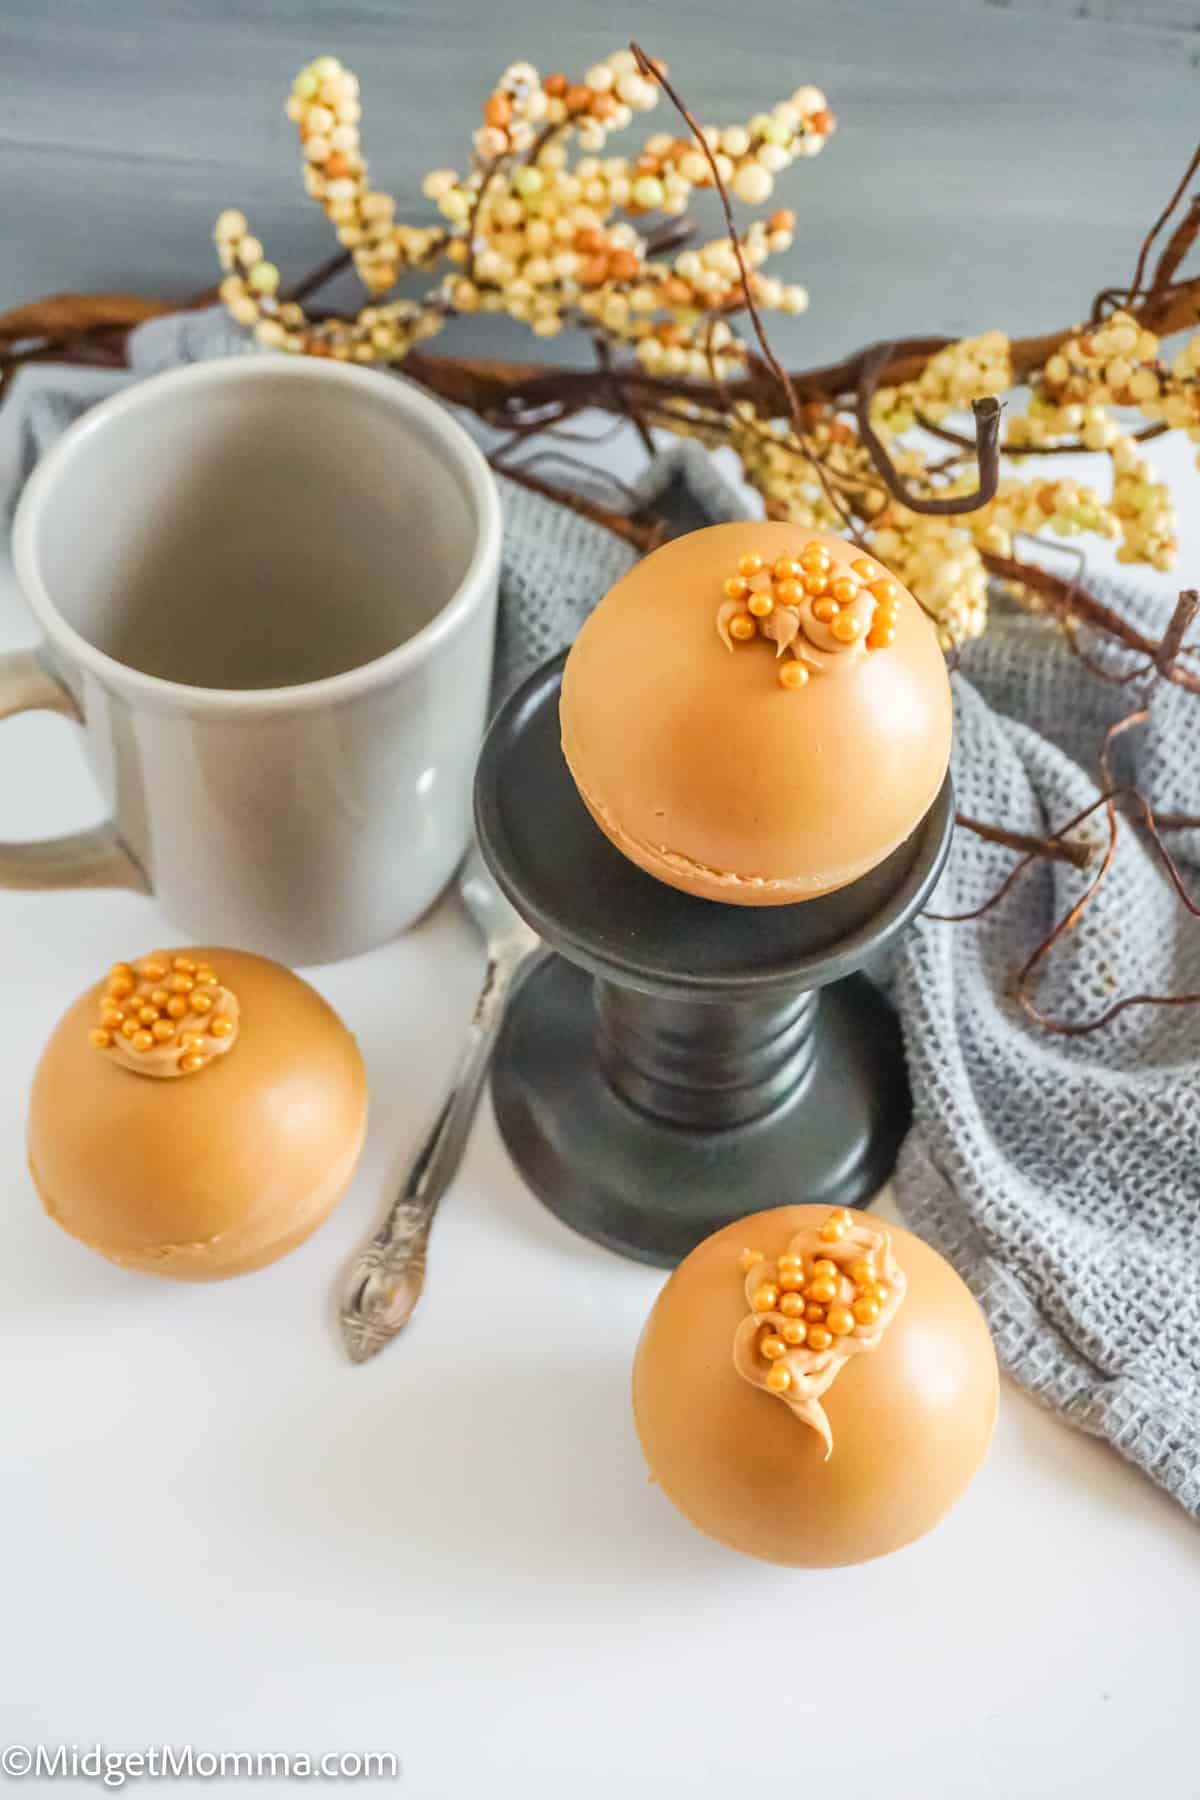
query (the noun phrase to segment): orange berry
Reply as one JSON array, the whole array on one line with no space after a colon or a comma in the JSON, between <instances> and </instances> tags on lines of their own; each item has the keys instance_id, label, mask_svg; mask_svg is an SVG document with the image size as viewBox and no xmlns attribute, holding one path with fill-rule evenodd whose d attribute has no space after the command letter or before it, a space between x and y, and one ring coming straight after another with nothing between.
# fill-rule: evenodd
<instances>
[{"instance_id":1,"label":"orange berry","mask_svg":"<svg viewBox=\"0 0 1200 1800\"><path fill-rule=\"evenodd\" d=\"M568 84L566 75L556 72L548 74L544 79L543 87L547 95L554 98L560 98L566 95Z\"/></svg>"},{"instance_id":2,"label":"orange berry","mask_svg":"<svg viewBox=\"0 0 1200 1800\"><path fill-rule=\"evenodd\" d=\"M834 130L836 123L835 115L827 109L821 109L808 115L807 122L809 129L821 136L827 135Z\"/></svg>"},{"instance_id":3,"label":"orange berry","mask_svg":"<svg viewBox=\"0 0 1200 1800\"><path fill-rule=\"evenodd\" d=\"M577 84L568 88L564 97L569 114L579 114L589 111L594 92L588 87L582 84Z\"/></svg>"},{"instance_id":4,"label":"orange berry","mask_svg":"<svg viewBox=\"0 0 1200 1800\"><path fill-rule=\"evenodd\" d=\"M766 224L768 232L785 231L792 231L795 226L795 213L789 209L784 208L776 211L768 217Z\"/></svg>"},{"instance_id":5,"label":"orange berry","mask_svg":"<svg viewBox=\"0 0 1200 1800\"><path fill-rule=\"evenodd\" d=\"M489 126L498 129L505 129L511 120L512 112L511 104L507 96L502 93L493 93L484 104L483 111L484 122Z\"/></svg>"},{"instance_id":6,"label":"orange berry","mask_svg":"<svg viewBox=\"0 0 1200 1800\"><path fill-rule=\"evenodd\" d=\"M641 270L641 263L633 252L624 248L617 248L611 252L608 261L609 277L614 280L625 281L635 279Z\"/></svg>"}]
</instances>

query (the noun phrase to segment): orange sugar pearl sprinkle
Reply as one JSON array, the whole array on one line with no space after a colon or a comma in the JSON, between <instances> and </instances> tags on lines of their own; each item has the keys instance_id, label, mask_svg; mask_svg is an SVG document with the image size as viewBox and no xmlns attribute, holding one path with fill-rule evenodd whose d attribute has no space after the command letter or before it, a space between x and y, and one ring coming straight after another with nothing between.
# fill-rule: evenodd
<instances>
[{"instance_id":1,"label":"orange sugar pearl sprinkle","mask_svg":"<svg viewBox=\"0 0 1200 1800\"><path fill-rule=\"evenodd\" d=\"M848 605L857 599L860 589L860 584L850 576L841 576L834 579L830 584L830 590L832 597L838 601L839 605Z\"/></svg>"},{"instance_id":2,"label":"orange sugar pearl sprinkle","mask_svg":"<svg viewBox=\"0 0 1200 1800\"><path fill-rule=\"evenodd\" d=\"M775 561L772 567L772 577L777 582L788 580L798 580L803 572L802 564L796 559L789 557L781 557Z\"/></svg>"},{"instance_id":3,"label":"orange sugar pearl sprinkle","mask_svg":"<svg viewBox=\"0 0 1200 1800\"><path fill-rule=\"evenodd\" d=\"M853 1303L851 1309L855 1320L859 1325L870 1326L876 1323L880 1317L881 1309L879 1303L873 1298L866 1296L860 1296Z\"/></svg>"},{"instance_id":4,"label":"orange sugar pearl sprinkle","mask_svg":"<svg viewBox=\"0 0 1200 1800\"><path fill-rule=\"evenodd\" d=\"M781 1273L791 1270L803 1270L803 1260L800 1255L793 1253L784 1253L778 1259L777 1267Z\"/></svg>"},{"instance_id":5,"label":"orange sugar pearl sprinkle","mask_svg":"<svg viewBox=\"0 0 1200 1800\"><path fill-rule=\"evenodd\" d=\"M738 559L737 572L744 577L751 577L761 572L764 567L764 560L761 555L751 552L743 555Z\"/></svg>"},{"instance_id":6,"label":"orange sugar pearl sprinkle","mask_svg":"<svg viewBox=\"0 0 1200 1800\"><path fill-rule=\"evenodd\" d=\"M809 1301L805 1308L805 1319L811 1323L825 1323L826 1310L824 1306L814 1301Z\"/></svg>"},{"instance_id":7,"label":"orange sugar pearl sprinkle","mask_svg":"<svg viewBox=\"0 0 1200 1800\"><path fill-rule=\"evenodd\" d=\"M872 1261L868 1259L860 1259L849 1266L848 1274L855 1283L872 1283L875 1278L875 1267Z\"/></svg>"},{"instance_id":8,"label":"orange sugar pearl sprinkle","mask_svg":"<svg viewBox=\"0 0 1200 1800\"><path fill-rule=\"evenodd\" d=\"M880 573L878 567L866 558L858 558L851 563L851 571L867 583L879 577Z\"/></svg>"},{"instance_id":9,"label":"orange sugar pearl sprinkle","mask_svg":"<svg viewBox=\"0 0 1200 1800\"><path fill-rule=\"evenodd\" d=\"M830 629L831 633L838 642L849 645L857 641L862 634L862 625L860 620L852 614L842 613L831 622Z\"/></svg>"},{"instance_id":10,"label":"orange sugar pearl sprinkle","mask_svg":"<svg viewBox=\"0 0 1200 1800\"><path fill-rule=\"evenodd\" d=\"M819 1229L819 1236L823 1242L838 1242L845 1236L850 1224L849 1216L843 1212L833 1212Z\"/></svg>"},{"instance_id":11,"label":"orange sugar pearl sprinkle","mask_svg":"<svg viewBox=\"0 0 1200 1800\"><path fill-rule=\"evenodd\" d=\"M171 1022L160 1018L151 1027L151 1033L155 1040L160 1043L169 1042L175 1036L175 1029Z\"/></svg>"},{"instance_id":12,"label":"orange sugar pearl sprinkle","mask_svg":"<svg viewBox=\"0 0 1200 1800\"><path fill-rule=\"evenodd\" d=\"M155 959L149 959L142 964L141 973L144 978L153 982L160 981L167 973L167 967L162 961Z\"/></svg>"},{"instance_id":13,"label":"orange sugar pearl sprinkle","mask_svg":"<svg viewBox=\"0 0 1200 1800\"><path fill-rule=\"evenodd\" d=\"M802 1269L794 1269L784 1270L780 1269L778 1284L785 1293L799 1291L804 1285L805 1278Z\"/></svg>"},{"instance_id":14,"label":"orange sugar pearl sprinkle","mask_svg":"<svg viewBox=\"0 0 1200 1800\"><path fill-rule=\"evenodd\" d=\"M125 1019L120 1028L120 1034L127 1039L132 1039L139 1028L136 1021L131 1019Z\"/></svg>"},{"instance_id":15,"label":"orange sugar pearl sprinkle","mask_svg":"<svg viewBox=\"0 0 1200 1800\"><path fill-rule=\"evenodd\" d=\"M839 611L837 603L829 598L821 598L814 601L812 609L814 617L821 623L830 624L837 618Z\"/></svg>"},{"instance_id":16,"label":"orange sugar pearl sprinkle","mask_svg":"<svg viewBox=\"0 0 1200 1800\"><path fill-rule=\"evenodd\" d=\"M763 1252L747 1248L742 1251L739 1257L739 1266L746 1272L764 1261Z\"/></svg>"},{"instance_id":17,"label":"orange sugar pearl sprinkle","mask_svg":"<svg viewBox=\"0 0 1200 1800\"><path fill-rule=\"evenodd\" d=\"M774 600L771 594L759 592L754 592L747 602L749 612L756 618L765 618L771 615L774 608Z\"/></svg>"},{"instance_id":18,"label":"orange sugar pearl sprinkle","mask_svg":"<svg viewBox=\"0 0 1200 1800\"><path fill-rule=\"evenodd\" d=\"M890 626L874 626L868 634L866 641L868 649L872 651L887 649L894 644L896 635L895 628Z\"/></svg>"},{"instance_id":19,"label":"orange sugar pearl sprinkle","mask_svg":"<svg viewBox=\"0 0 1200 1800\"><path fill-rule=\"evenodd\" d=\"M885 576L870 582L870 592L877 601L884 604L898 600L899 592L896 582Z\"/></svg>"},{"instance_id":20,"label":"orange sugar pearl sprinkle","mask_svg":"<svg viewBox=\"0 0 1200 1800\"><path fill-rule=\"evenodd\" d=\"M754 619L749 613L741 613L730 619L728 627L729 634L736 642L746 642L756 636L757 629Z\"/></svg>"},{"instance_id":21,"label":"orange sugar pearl sprinkle","mask_svg":"<svg viewBox=\"0 0 1200 1800\"><path fill-rule=\"evenodd\" d=\"M178 972L191 974L196 972L197 964L193 959L181 955L174 958L172 962L173 969Z\"/></svg>"},{"instance_id":22,"label":"orange sugar pearl sprinkle","mask_svg":"<svg viewBox=\"0 0 1200 1800\"><path fill-rule=\"evenodd\" d=\"M802 568L810 572L827 572L832 566L832 555L825 545L818 542L810 542L801 552L799 560Z\"/></svg>"},{"instance_id":23,"label":"orange sugar pearl sprinkle","mask_svg":"<svg viewBox=\"0 0 1200 1800\"><path fill-rule=\"evenodd\" d=\"M817 1258L813 1264L813 1276L831 1276L836 1278L840 1272L837 1264L829 1258Z\"/></svg>"},{"instance_id":24,"label":"orange sugar pearl sprinkle","mask_svg":"<svg viewBox=\"0 0 1200 1800\"><path fill-rule=\"evenodd\" d=\"M789 577L778 581L774 591L777 602L784 605L797 606L801 604L805 596L805 590L801 580Z\"/></svg>"},{"instance_id":25,"label":"orange sugar pearl sprinkle","mask_svg":"<svg viewBox=\"0 0 1200 1800\"><path fill-rule=\"evenodd\" d=\"M219 1017L213 1021L209 1029L212 1036L219 1039L230 1036L234 1029L232 1020L224 1017Z\"/></svg>"},{"instance_id":26,"label":"orange sugar pearl sprinkle","mask_svg":"<svg viewBox=\"0 0 1200 1800\"><path fill-rule=\"evenodd\" d=\"M783 1337L772 1333L763 1336L760 1345L761 1354L768 1360L774 1361L784 1356L787 1351L787 1345Z\"/></svg>"},{"instance_id":27,"label":"orange sugar pearl sprinkle","mask_svg":"<svg viewBox=\"0 0 1200 1800\"><path fill-rule=\"evenodd\" d=\"M183 1074L195 1072L204 1067L206 1059L203 1055L197 1052L184 1053L179 1059L178 1066Z\"/></svg>"},{"instance_id":28,"label":"orange sugar pearl sprinkle","mask_svg":"<svg viewBox=\"0 0 1200 1800\"><path fill-rule=\"evenodd\" d=\"M775 1284L765 1283L756 1290L752 1298L752 1309L757 1312L768 1312L773 1310L779 1301L779 1293Z\"/></svg>"},{"instance_id":29,"label":"orange sugar pearl sprinkle","mask_svg":"<svg viewBox=\"0 0 1200 1800\"><path fill-rule=\"evenodd\" d=\"M143 1053L153 1048L154 1040L152 1034L146 1030L138 1030L132 1036L130 1041L133 1049L139 1053Z\"/></svg>"},{"instance_id":30,"label":"orange sugar pearl sprinkle","mask_svg":"<svg viewBox=\"0 0 1200 1800\"><path fill-rule=\"evenodd\" d=\"M834 1340L832 1334L826 1326L821 1324L810 1325L807 1335L807 1346L814 1351L823 1351L828 1349Z\"/></svg>"},{"instance_id":31,"label":"orange sugar pearl sprinkle","mask_svg":"<svg viewBox=\"0 0 1200 1800\"><path fill-rule=\"evenodd\" d=\"M809 678L809 671L798 661L792 661L781 665L779 672L779 682L785 689L794 690L800 689L807 685Z\"/></svg>"},{"instance_id":32,"label":"orange sugar pearl sprinkle","mask_svg":"<svg viewBox=\"0 0 1200 1800\"><path fill-rule=\"evenodd\" d=\"M782 1295L779 1305L779 1310L786 1316L794 1318L803 1318L806 1302L804 1296L796 1292L787 1292Z\"/></svg>"},{"instance_id":33,"label":"orange sugar pearl sprinkle","mask_svg":"<svg viewBox=\"0 0 1200 1800\"><path fill-rule=\"evenodd\" d=\"M185 973L178 973L171 978L170 987L178 994L189 994L193 989L195 985L193 978Z\"/></svg>"},{"instance_id":34,"label":"orange sugar pearl sprinkle","mask_svg":"<svg viewBox=\"0 0 1200 1800\"><path fill-rule=\"evenodd\" d=\"M89 1034L89 1041L92 1047L98 1050L106 1050L111 1047L113 1040L110 1030L95 1028Z\"/></svg>"},{"instance_id":35,"label":"orange sugar pearl sprinkle","mask_svg":"<svg viewBox=\"0 0 1200 1800\"><path fill-rule=\"evenodd\" d=\"M742 575L734 575L727 578L723 584L723 591L727 599L736 601L744 598L749 591L748 583Z\"/></svg>"},{"instance_id":36,"label":"orange sugar pearl sprinkle","mask_svg":"<svg viewBox=\"0 0 1200 1800\"><path fill-rule=\"evenodd\" d=\"M213 996L202 991L193 993L191 997L191 1009L198 1014L202 1014L211 1010L214 1004Z\"/></svg>"},{"instance_id":37,"label":"orange sugar pearl sprinkle","mask_svg":"<svg viewBox=\"0 0 1200 1800\"><path fill-rule=\"evenodd\" d=\"M829 1308L826 1321L829 1330L836 1336L840 1337L849 1335L854 1331L855 1319L851 1309L843 1305L836 1305Z\"/></svg>"},{"instance_id":38,"label":"orange sugar pearl sprinkle","mask_svg":"<svg viewBox=\"0 0 1200 1800\"><path fill-rule=\"evenodd\" d=\"M788 1347L798 1347L805 1343L807 1335L807 1326L800 1320L790 1320L781 1327L781 1335Z\"/></svg>"},{"instance_id":39,"label":"orange sugar pearl sprinkle","mask_svg":"<svg viewBox=\"0 0 1200 1800\"><path fill-rule=\"evenodd\" d=\"M828 585L827 574L823 571L816 571L808 570L803 577L803 586L806 593L811 597L817 597L823 595L827 592Z\"/></svg>"},{"instance_id":40,"label":"orange sugar pearl sprinkle","mask_svg":"<svg viewBox=\"0 0 1200 1800\"><path fill-rule=\"evenodd\" d=\"M776 1365L768 1371L765 1380L766 1386L771 1391L778 1394L786 1393L790 1387L792 1379L790 1372L785 1368Z\"/></svg>"},{"instance_id":41,"label":"orange sugar pearl sprinkle","mask_svg":"<svg viewBox=\"0 0 1200 1800\"><path fill-rule=\"evenodd\" d=\"M813 1301L823 1304L829 1304L837 1299L838 1291L838 1283L836 1277L819 1276L811 1283L810 1294Z\"/></svg>"}]
</instances>

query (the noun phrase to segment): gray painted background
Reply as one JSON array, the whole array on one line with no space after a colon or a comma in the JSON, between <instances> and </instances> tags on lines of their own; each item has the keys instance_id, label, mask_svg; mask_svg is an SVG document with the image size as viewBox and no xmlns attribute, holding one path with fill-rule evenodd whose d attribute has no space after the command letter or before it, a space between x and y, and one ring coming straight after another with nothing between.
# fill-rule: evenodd
<instances>
[{"instance_id":1,"label":"gray painted background","mask_svg":"<svg viewBox=\"0 0 1200 1800\"><path fill-rule=\"evenodd\" d=\"M779 327L778 340L795 362L824 359L879 335L916 330L1039 329L1071 322L1097 286L1129 276L1141 230L1172 187L1200 130L1200 0L642 0L637 7L583 0L143 0L0 0L0 306L64 287L106 287L181 296L213 279L210 224L222 205L239 204L288 276L330 251L331 229L300 189L294 133L281 111L293 72L318 52L334 52L363 78L367 155L410 217L424 216L419 177L429 166L463 166L481 98L506 62L518 56L574 73L633 34L663 56L704 122L733 122L808 81L824 88L843 128L824 155L784 176L776 192L801 221L787 272L811 288L811 313ZM533 345L517 327L489 325L491 346Z\"/></svg>"}]
</instances>

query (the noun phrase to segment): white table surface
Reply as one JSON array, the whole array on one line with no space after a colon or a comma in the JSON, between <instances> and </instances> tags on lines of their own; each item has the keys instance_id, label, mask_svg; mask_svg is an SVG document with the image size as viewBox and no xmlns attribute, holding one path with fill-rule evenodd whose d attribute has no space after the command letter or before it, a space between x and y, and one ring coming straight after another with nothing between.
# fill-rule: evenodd
<instances>
[{"instance_id":1,"label":"white table surface","mask_svg":"<svg viewBox=\"0 0 1200 1800\"><path fill-rule=\"evenodd\" d=\"M446 1080L481 970L481 949L451 898L400 942L312 977L360 1038L376 1103L361 1173L333 1221L295 1255L250 1279L193 1288L122 1272L81 1249L42 1216L23 1162L23 1111L36 1054L61 1009L110 962L172 936L153 901L125 893L0 895L0 1429L5 1551L0 1610L0 1741L135 1750L166 1743L204 1750L396 1751L408 1800L493 1796L723 1800L750 1787L841 1800L1193 1795L1200 1780L1190 1724L1200 1650L1200 1537L1181 1511L1111 1451L1065 1427L1005 1382L994 1450L964 1502L932 1537L887 1561L837 1573L784 1573L736 1557L695 1534L648 1481L629 1414L629 1364L640 1325L663 1277L580 1241L543 1210L511 1169L486 1104L435 1231L426 1299L406 1337L366 1367L350 1367L336 1337L333 1299L338 1272L383 1205ZM0 729L0 834L18 838L80 827L99 815L70 724L34 716ZM0 649L33 641L7 566L0 595ZM1200 532L1188 507L1191 579L1200 571ZM1160 461L1195 483L1186 447Z\"/></svg>"}]
</instances>

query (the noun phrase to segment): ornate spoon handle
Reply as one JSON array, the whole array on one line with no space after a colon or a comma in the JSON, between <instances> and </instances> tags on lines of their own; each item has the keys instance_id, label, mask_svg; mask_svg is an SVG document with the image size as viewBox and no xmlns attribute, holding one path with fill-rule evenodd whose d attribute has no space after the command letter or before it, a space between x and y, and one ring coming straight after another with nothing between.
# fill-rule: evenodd
<instances>
[{"instance_id":1,"label":"ornate spoon handle","mask_svg":"<svg viewBox=\"0 0 1200 1800\"><path fill-rule=\"evenodd\" d=\"M374 1355L405 1327L419 1300L424 1286L427 1241L436 1209L461 1160L509 993L516 979L542 948L534 942L500 949L489 957L485 977L451 1086L432 1126L415 1155L404 1184L381 1226L356 1256L347 1281L339 1317L344 1341L352 1361L362 1362Z\"/></svg>"}]
</instances>

